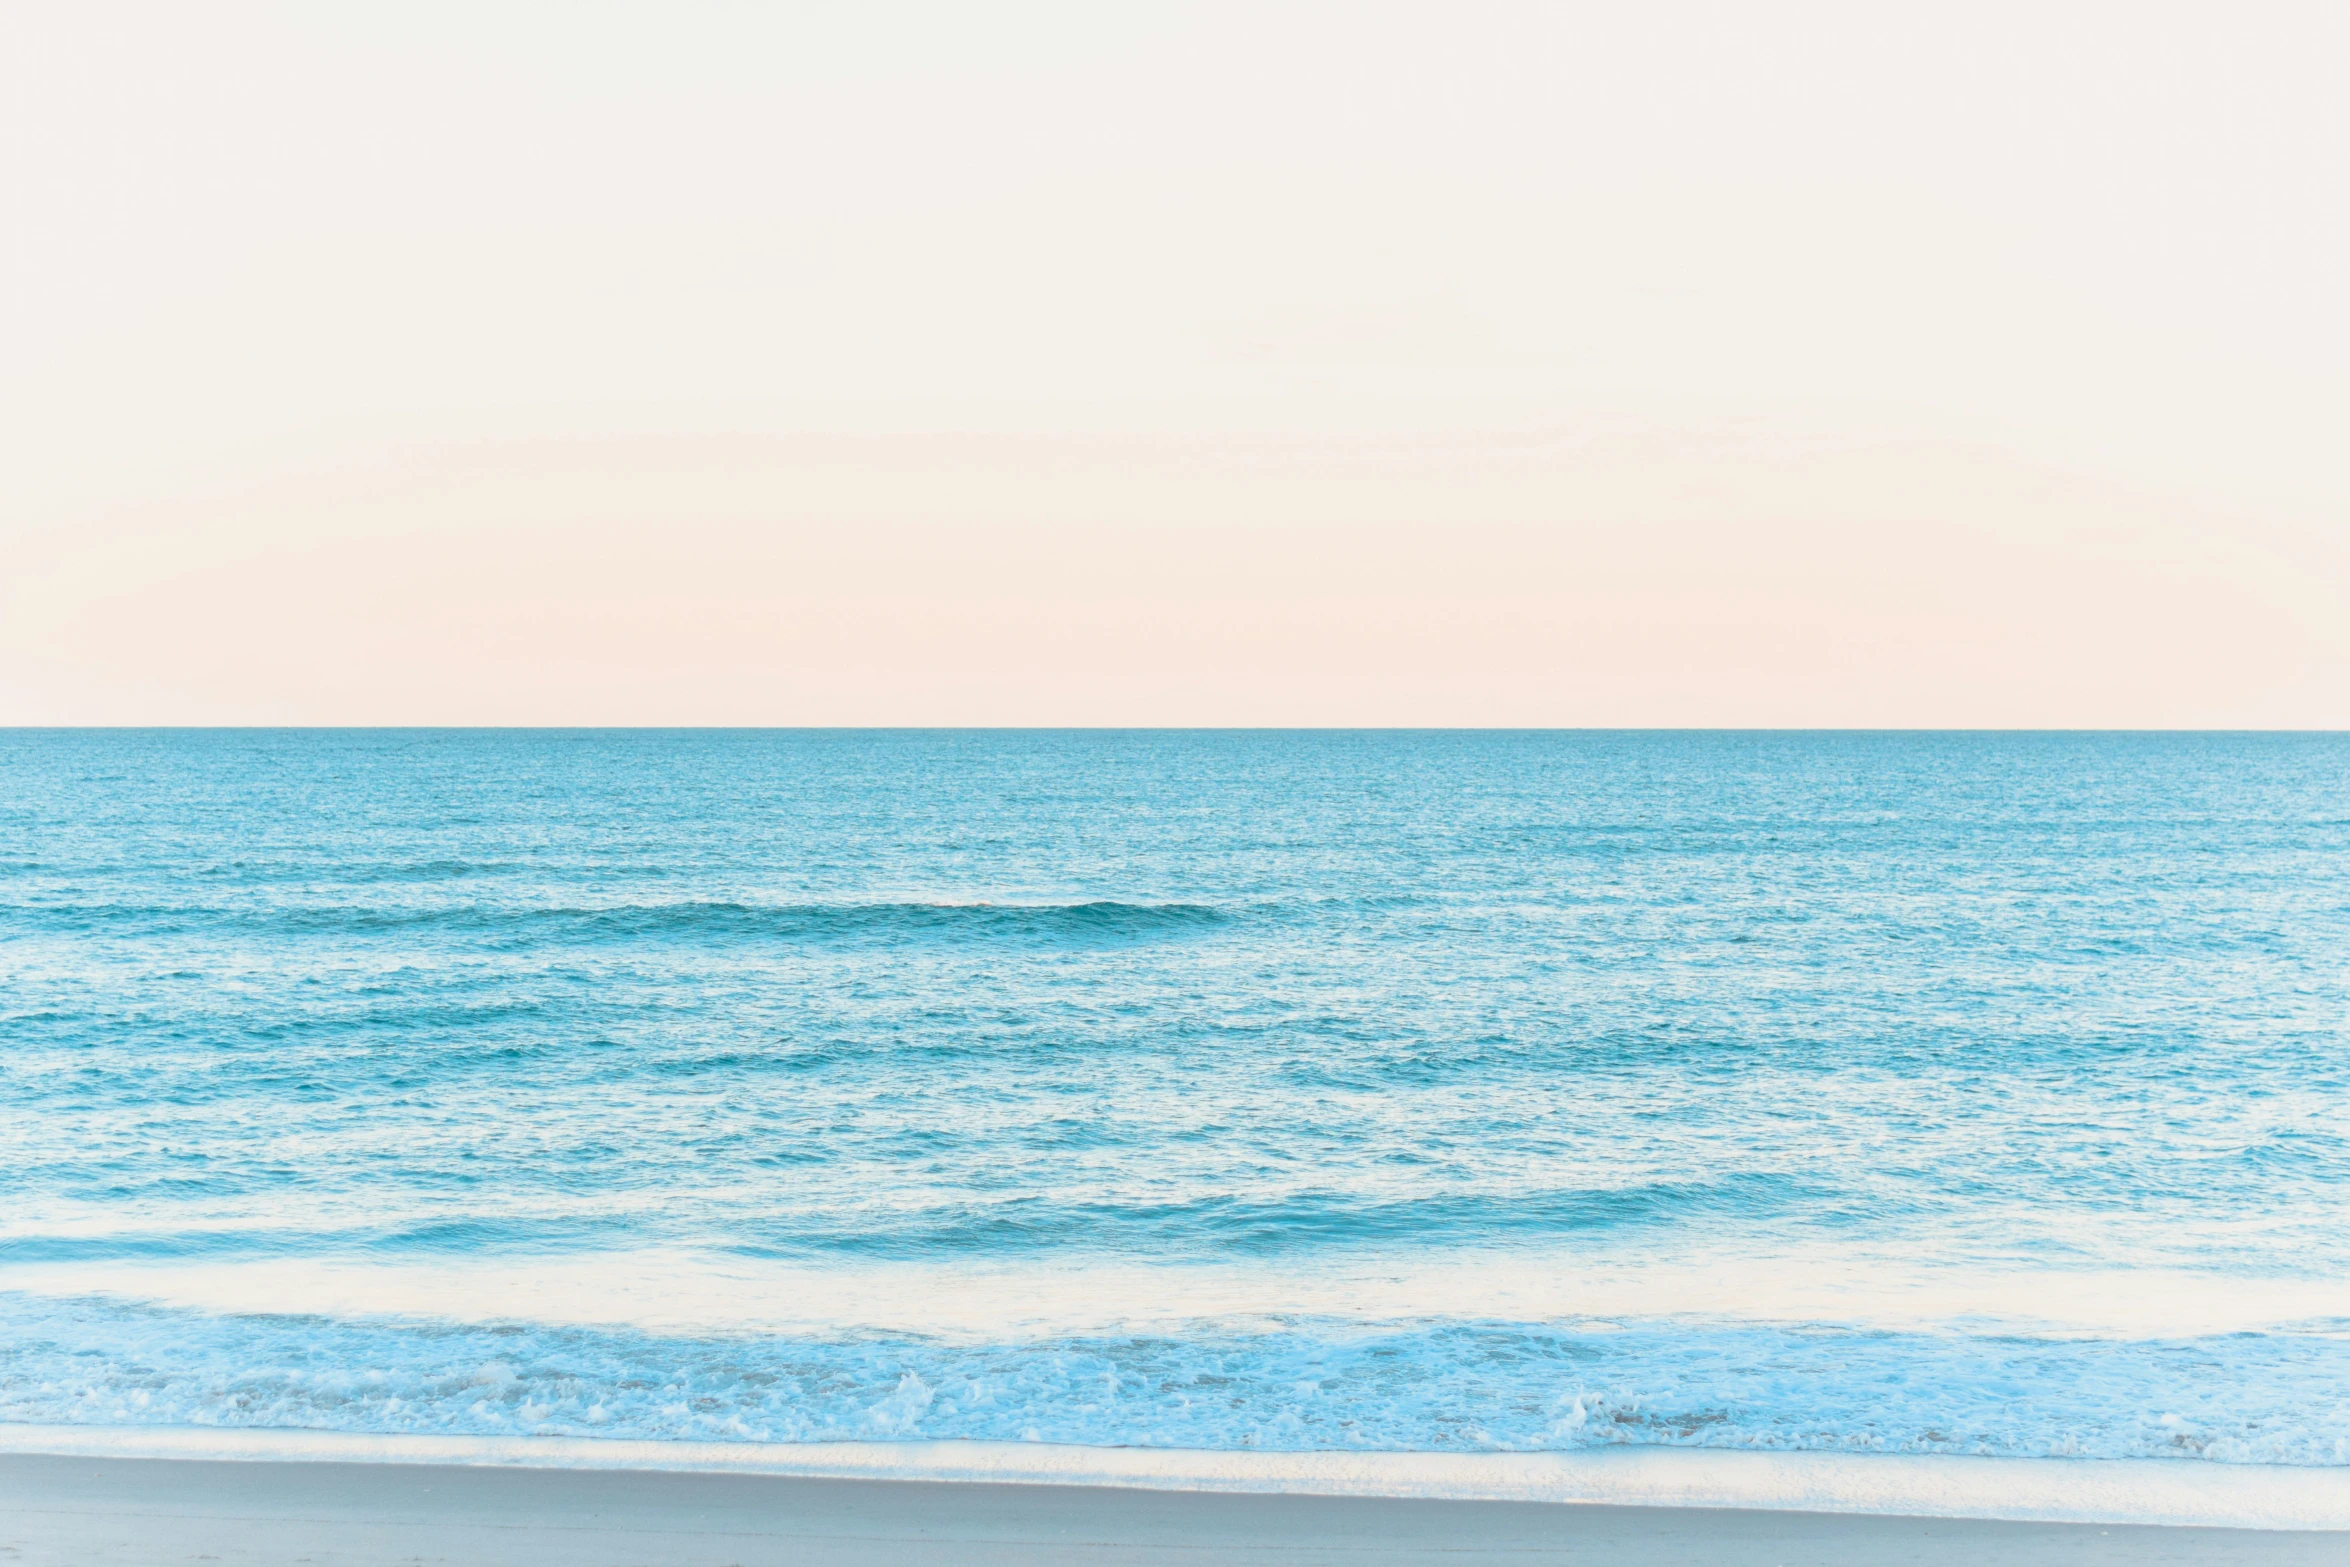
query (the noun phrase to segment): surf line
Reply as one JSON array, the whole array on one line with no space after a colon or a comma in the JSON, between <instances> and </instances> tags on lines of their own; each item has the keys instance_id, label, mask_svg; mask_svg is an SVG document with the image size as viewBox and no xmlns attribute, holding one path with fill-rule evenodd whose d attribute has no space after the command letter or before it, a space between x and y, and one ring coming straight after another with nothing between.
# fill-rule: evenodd
<instances>
[{"instance_id":1,"label":"surf line","mask_svg":"<svg viewBox=\"0 0 2350 1567\"><path fill-rule=\"evenodd\" d=\"M381 1462L1100 1486L1123 1488L1724 1508L2045 1521L2350 1531L2350 1468L2241 1465L2194 1459L2081 1459L1761 1452L1639 1447L1535 1453L1293 1452L1137 1448L962 1440L793 1444L365 1433L263 1428L125 1427L0 1423L0 1452L70 1456L265 1461Z\"/></svg>"}]
</instances>

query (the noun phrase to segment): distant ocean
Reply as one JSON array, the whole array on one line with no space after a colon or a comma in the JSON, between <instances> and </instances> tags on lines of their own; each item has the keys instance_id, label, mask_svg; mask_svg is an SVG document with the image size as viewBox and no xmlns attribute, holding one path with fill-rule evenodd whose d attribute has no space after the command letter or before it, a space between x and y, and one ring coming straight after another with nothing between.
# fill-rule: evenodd
<instances>
[{"instance_id":1,"label":"distant ocean","mask_svg":"<svg viewBox=\"0 0 2350 1567\"><path fill-rule=\"evenodd\" d=\"M0 732L0 1422L781 1443L956 1438L1213 1449L1523 1451L1612 1445L2350 1467L2350 737L2305 735L1200 732Z\"/></svg>"}]
</instances>

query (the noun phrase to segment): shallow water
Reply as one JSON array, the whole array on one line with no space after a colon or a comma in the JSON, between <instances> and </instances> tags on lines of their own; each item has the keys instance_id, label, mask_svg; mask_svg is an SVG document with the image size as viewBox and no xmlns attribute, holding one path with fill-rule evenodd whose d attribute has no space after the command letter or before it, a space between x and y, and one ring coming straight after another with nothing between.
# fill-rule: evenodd
<instances>
[{"instance_id":1,"label":"shallow water","mask_svg":"<svg viewBox=\"0 0 2350 1567\"><path fill-rule=\"evenodd\" d=\"M2332 736L1145 733L14 732L0 747L0 1420L775 1440L970 1437L1205 1447L1521 1449L1610 1443L2350 1463L2350 739Z\"/></svg>"}]
</instances>

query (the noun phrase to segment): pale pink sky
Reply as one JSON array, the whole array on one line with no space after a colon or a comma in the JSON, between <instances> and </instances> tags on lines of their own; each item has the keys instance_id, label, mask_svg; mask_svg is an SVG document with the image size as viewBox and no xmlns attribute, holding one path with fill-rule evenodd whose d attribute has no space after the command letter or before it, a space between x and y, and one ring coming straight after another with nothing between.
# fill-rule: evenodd
<instances>
[{"instance_id":1,"label":"pale pink sky","mask_svg":"<svg viewBox=\"0 0 2350 1567\"><path fill-rule=\"evenodd\" d=\"M2350 726L2350 201L2350 115L2335 77L2350 31L2339 6L1456 6L32 6L15 13L0 150L12 227L0 376L0 722L1877 724Z\"/></svg>"}]
</instances>

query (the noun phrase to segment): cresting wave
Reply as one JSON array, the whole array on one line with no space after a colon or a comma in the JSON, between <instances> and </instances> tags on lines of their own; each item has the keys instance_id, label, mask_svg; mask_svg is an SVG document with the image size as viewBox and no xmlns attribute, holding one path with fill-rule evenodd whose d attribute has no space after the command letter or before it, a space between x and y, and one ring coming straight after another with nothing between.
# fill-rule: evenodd
<instances>
[{"instance_id":1,"label":"cresting wave","mask_svg":"<svg viewBox=\"0 0 2350 1567\"><path fill-rule=\"evenodd\" d=\"M1370 1201L1311 1191L1274 1200L1222 1194L1167 1201L1076 1200L1054 1205L1008 1205L993 1212L958 1203L900 1211L857 1228L786 1212L747 1217L712 1249L735 1257L786 1259L901 1259L1048 1256L1122 1232L1146 1230L1168 1246L1205 1256L1310 1257L1338 1241L1357 1248L1405 1241L1492 1244L1519 1236L1553 1238L1580 1233L1616 1235L1727 1214L1753 1219L1832 1199L1832 1191L1791 1176L1754 1175L1717 1180L1665 1180L1579 1189L1510 1193L1452 1192ZM0 1265L282 1255L409 1256L436 1254L553 1255L654 1234L650 1223L582 1218L414 1217L401 1222L348 1222L330 1227L264 1223L73 1233L16 1230L0 1220ZM751 1063L732 1058L678 1064L679 1075L737 1073ZM812 1073L843 1063L824 1056L755 1064ZM206 1182L182 1176L169 1188L179 1196L202 1195Z\"/></svg>"}]
</instances>

